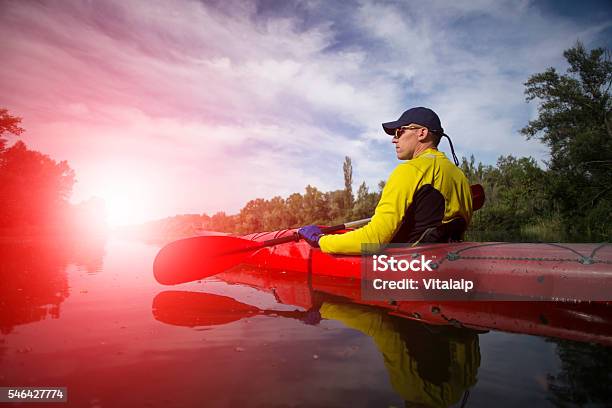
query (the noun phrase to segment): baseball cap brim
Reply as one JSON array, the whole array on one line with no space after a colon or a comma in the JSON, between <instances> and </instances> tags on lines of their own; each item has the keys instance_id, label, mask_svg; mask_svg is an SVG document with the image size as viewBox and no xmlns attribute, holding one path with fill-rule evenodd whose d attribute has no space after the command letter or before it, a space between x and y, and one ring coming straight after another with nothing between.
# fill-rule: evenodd
<instances>
[{"instance_id":1,"label":"baseball cap brim","mask_svg":"<svg viewBox=\"0 0 612 408\"><path fill-rule=\"evenodd\" d=\"M396 121L384 123L383 122L382 126L384 130L387 134L392 136L395 134L395 130L401 127L406 125L401 121Z\"/></svg>"}]
</instances>

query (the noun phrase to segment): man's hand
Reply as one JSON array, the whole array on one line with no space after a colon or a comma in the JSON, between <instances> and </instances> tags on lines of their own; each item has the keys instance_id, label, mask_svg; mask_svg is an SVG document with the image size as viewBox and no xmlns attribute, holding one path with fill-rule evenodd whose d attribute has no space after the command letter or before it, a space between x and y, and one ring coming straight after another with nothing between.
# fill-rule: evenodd
<instances>
[{"instance_id":1,"label":"man's hand","mask_svg":"<svg viewBox=\"0 0 612 408\"><path fill-rule=\"evenodd\" d=\"M312 247L318 248L320 244L318 244L320 237L324 234L318 226L314 225L309 225L298 229L297 233L309 243Z\"/></svg>"},{"instance_id":2,"label":"man's hand","mask_svg":"<svg viewBox=\"0 0 612 408\"><path fill-rule=\"evenodd\" d=\"M322 319L319 308L318 307L314 307L303 313L302 321L306 324L311 325L318 325Z\"/></svg>"}]
</instances>

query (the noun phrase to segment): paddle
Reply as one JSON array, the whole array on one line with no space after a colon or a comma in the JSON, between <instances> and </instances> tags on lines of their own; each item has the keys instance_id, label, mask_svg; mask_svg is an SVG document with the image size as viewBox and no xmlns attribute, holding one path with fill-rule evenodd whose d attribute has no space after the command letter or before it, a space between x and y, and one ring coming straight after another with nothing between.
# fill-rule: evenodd
<instances>
[{"instance_id":1,"label":"paddle","mask_svg":"<svg viewBox=\"0 0 612 408\"><path fill-rule=\"evenodd\" d=\"M261 242L249 240L232 236L198 236L175 241L162 248L156 256L153 267L155 278L159 283L169 285L188 282L215 275L243 262L259 249L284 243L300 241L299 235L295 232L289 235ZM325 234L350 228L355 228L367 224L370 219L365 219L334 226L321 228Z\"/></svg>"},{"instance_id":2,"label":"paddle","mask_svg":"<svg viewBox=\"0 0 612 408\"><path fill-rule=\"evenodd\" d=\"M242 303L232 298L225 296L200 292L174 291L165 291L156 295L153 301L152 308L153 315L156 320L171 325L189 327L207 327L223 325L258 315L276 316L297 319L302 319L306 316L306 312L296 310L292 311L285 311L260 309L254 306Z\"/></svg>"},{"instance_id":3,"label":"paddle","mask_svg":"<svg viewBox=\"0 0 612 408\"><path fill-rule=\"evenodd\" d=\"M215 275L243 262L256 251L262 248L300 240L300 236L295 232L290 235L260 242L254 241L232 236L200 236L183 239L170 243L161 249L155 258L153 267L155 279L161 284L170 285L194 281ZM323 227L322 231L326 234L342 230L359 227L368 223L371 219L365 219L329 227ZM471 191L474 211L481 208L484 202L484 189L479 184L471 186Z\"/></svg>"},{"instance_id":4,"label":"paddle","mask_svg":"<svg viewBox=\"0 0 612 408\"><path fill-rule=\"evenodd\" d=\"M477 211L477 210L481 209L484 204L485 200L485 192L483 186L480 184L475 184L470 186L470 190L472 198L472 203L473 211Z\"/></svg>"}]
</instances>

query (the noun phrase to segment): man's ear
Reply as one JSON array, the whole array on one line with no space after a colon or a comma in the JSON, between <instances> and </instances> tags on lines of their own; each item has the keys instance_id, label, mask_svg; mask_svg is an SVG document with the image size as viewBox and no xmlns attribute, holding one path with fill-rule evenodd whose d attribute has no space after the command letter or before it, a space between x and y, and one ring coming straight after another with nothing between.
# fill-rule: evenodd
<instances>
[{"instance_id":1,"label":"man's ear","mask_svg":"<svg viewBox=\"0 0 612 408\"><path fill-rule=\"evenodd\" d=\"M417 136L419 141L422 142L426 141L429 138L427 137L431 138L431 132L426 128L421 128L420 131L419 135Z\"/></svg>"}]
</instances>

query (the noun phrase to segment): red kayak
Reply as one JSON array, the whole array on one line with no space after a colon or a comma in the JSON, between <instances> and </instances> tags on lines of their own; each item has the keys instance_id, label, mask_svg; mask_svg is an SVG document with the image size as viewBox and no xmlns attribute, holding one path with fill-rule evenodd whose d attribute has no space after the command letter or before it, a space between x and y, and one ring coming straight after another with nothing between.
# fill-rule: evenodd
<instances>
[{"instance_id":1,"label":"red kayak","mask_svg":"<svg viewBox=\"0 0 612 408\"><path fill-rule=\"evenodd\" d=\"M586 244L475 242L425 244L412 247L407 244L392 248L388 247L372 256L331 255L310 247L306 242L300 240L294 229L273 232L252 234L241 237L211 234L174 241L160 250L154 262L153 273L159 283L170 285L197 280L220 273L241 264L305 273L315 276L345 277L359 279L362 285L362 297L369 300L536 300L559 301L589 301L612 302L612 244ZM345 226L323 227L328 232L342 232Z\"/></svg>"},{"instance_id":2,"label":"red kayak","mask_svg":"<svg viewBox=\"0 0 612 408\"><path fill-rule=\"evenodd\" d=\"M386 255L407 263L417 258L424 257L430 260L434 271L418 277L424 279L453 280L452 284L460 283L462 279L473 282L474 288L468 293L459 289L455 291L424 291L390 290L384 292L385 297L400 300L432 300L427 295L435 294L437 299L460 300L472 299L491 300L506 300L529 299L561 301L612 301L612 244L505 243L499 242L463 242L459 243L430 244L384 250ZM280 270L301 272L319 276L358 278L363 282L370 281L374 274L364 275L364 263L371 261L372 257L337 255L326 254L303 241L298 241L260 248L243 261L247 264ZM292 235L294 230L280 231L247 235L241 238L259 242Z\"/></svg>"}]
</instances>

